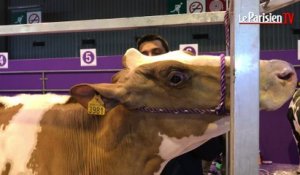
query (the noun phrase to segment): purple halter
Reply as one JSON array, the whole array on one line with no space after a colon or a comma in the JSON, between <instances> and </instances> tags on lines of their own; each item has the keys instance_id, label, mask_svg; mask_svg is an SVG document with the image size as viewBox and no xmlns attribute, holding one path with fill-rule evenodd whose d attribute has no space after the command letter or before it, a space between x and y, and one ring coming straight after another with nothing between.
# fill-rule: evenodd
<instances>
[{"instance_id":1,"label":"purple halter","mask_svg":"<svg viewBox=\"0 0 300 175\"><path fill-rule=\"evenodd\" d=\"M216 107L211 109L207 109L189 108L180 108L176 109L172 108L164 108L150 107L144 106L136 109L142 112L159 113L164 113L183 114L214 114L221 115L225 114L226 110L225 109L226 87L225 68L225 55L223 54L220 55L221 62L220 75L221 75L220 80L221 87L220 94L221 96L219 105Z\"/></svg>"}]
</instances>

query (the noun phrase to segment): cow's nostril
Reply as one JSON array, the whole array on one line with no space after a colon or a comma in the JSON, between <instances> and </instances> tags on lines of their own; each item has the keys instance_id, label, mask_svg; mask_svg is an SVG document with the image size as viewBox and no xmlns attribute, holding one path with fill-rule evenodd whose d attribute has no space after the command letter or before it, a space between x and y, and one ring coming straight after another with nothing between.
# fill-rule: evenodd
<instances>
[{"instance_id":1,"label":"cow's nostril","mask_svg":"<svg viewBox=\"0 0 300 175\"><path fill-rule=\"evenodd\" d=\"M281 73L277 75L278 78L284 80L288 80L292 77L294 73L292 72L284 71L286 72Z\"/></svg>"}]
</instances>

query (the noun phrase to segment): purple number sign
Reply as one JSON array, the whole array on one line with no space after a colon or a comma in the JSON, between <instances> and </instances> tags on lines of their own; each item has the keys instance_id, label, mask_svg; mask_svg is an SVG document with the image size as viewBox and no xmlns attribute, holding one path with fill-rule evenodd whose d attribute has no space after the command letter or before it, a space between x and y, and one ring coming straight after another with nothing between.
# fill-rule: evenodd
<instances>
[{"instance_id":1,"label":"purple number sign","mask_svg":"<svg viewBox=\"0 0 300 175\"><path fill-rule=\"evenodd\" d=\"M182 50L190 52L194 55L196 55L196 51L193 47L189 46L186 47Z\"/></svg>"},{"instance_id":2,"label":"purple number sign","mask_svg":"<svg viewBox=\"0 0 300 175\"><path fill-rule=\"evenodd\" d=\"M7 59L5 55L0 55L0 67L2 67L6 65L7 61Z\"/></svg>"},{"instance_id":3,"label":"purple number sign","mask_svg":"<svg viewBox=\"0 0 300 175\"><path fill-rule=\"evenodd\" d=\"M83 53L83 61L88 64L92 63L94 61L95 57L96 56L92 53L94 52L88 51L87 51Z\"/></svg>"}]
</instances>

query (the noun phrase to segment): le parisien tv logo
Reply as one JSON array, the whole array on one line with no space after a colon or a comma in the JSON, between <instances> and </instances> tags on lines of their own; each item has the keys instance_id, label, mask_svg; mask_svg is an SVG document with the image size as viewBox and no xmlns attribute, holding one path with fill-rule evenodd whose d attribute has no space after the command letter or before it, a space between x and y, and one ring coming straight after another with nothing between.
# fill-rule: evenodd
<instances>
[{"instance_id":1,"label":"le parisien tv logo","mask_svg":"<svg viewBox=\"0 0 300 175\"><path fill-rule=\"evenodd\" d=\"M242 16L243 15L239 15L239 23L242 24L279 24L290 25L294 23L294 13L290 12L285 12L281 14L275 14L277 15L270 13L263 13L258 15L252 12L247 13L249 14Z\"/></svg>"}]
</instances>

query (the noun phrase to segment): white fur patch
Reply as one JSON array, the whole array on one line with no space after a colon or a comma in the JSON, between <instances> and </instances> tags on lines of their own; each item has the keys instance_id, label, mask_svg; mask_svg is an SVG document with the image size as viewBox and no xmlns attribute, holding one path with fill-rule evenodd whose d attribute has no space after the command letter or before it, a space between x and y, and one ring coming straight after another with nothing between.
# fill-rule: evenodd
<instances>
[{"instance_id":1,"label":"white fur patch","mask_svg":"<svg viewBox=\"0 0 300 175\"><path fill-rule=\"evenodd\" d=\"M230 120L229 116L225 116L227 117L223 117L219 120L209 124L206 130L202 136L194 136L192 135L188 137L184 137L179 139L162 134L159 133L159 136L163 138L163 139L159 148L159 155L162 159L166 160L161 164L160 170L158 172L154 173L154 175L158 175L160 174L167 163L169 161L175 157L183 154L196 148L200 145L201 145L210 139L223 134L229 131L230 127Z\"/></svg>"},{"instance_id":2,"label":"white fur patch","mask_svg":"<svg viewBox=\"0 0 300 175\"><path fill-rule=\"evenodd\" d=\"M3 132L3 126L0 126L0 154L1 152L0 161L0 172L4 171L6 163L11 163L10 174L32 174L30 170L26 166L35 147L37 143L37 134L42 130L39 124L42 118L43 114L55 104L62 104L66 102L69 98L69 96L63 95L48 94L42 95L30 95L22 94L17 96L11 97L0 97L0 102L4 104L6 108L23 103L23 107L19 111L12 119Z\"/></svg>"}]
</instances>

